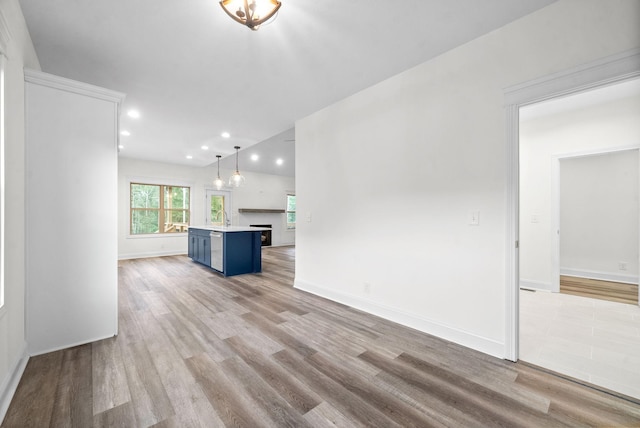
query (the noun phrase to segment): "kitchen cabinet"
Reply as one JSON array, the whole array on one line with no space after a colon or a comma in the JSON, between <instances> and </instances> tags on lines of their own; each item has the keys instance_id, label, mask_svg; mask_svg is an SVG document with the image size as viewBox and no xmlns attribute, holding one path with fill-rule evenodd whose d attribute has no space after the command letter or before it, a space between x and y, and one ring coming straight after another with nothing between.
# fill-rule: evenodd
<instances>
[{"instance_id":1,"label":"kitchen cabinet","mask_svg":"<svg viewBox=\"0 0 640 428\"><path fill-rule=\"evenodd\" d=\"M188 255L194 261L211 268L225 276L230 276L248 273L256 273L261 272L261 231L268 228L246 227L226 227L204 226L202 227L189 227ZM212 248L215 255L214 260L219 262L212 264ZM216 245L212 242L212 231L215 235ZM222 239L221 246L218 239ZM221 264L219 263L221 257Z\"/></svg>"},{"instance_id":2,"label":"kitchen cabinet","mask_svg":"<svg viewBox=\"0 0 640 428\"><path fill-rule=\"evenodd\" d=\"M211 266L211 250L210 252L211 244L210 231L206 230L189 228L188 237L189 237L188 252L189 257L193 260L207 266Z\"/></svg>"}]
</instances>

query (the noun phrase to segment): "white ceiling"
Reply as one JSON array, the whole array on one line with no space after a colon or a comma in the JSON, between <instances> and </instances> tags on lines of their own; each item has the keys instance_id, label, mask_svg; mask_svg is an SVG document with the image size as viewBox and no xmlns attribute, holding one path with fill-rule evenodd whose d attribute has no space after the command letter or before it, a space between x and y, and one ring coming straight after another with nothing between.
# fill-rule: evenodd
<instances>
[{"instance_id":1,"label":"white ceiling","mask_svg":"<svg viewBox=\"0 0 640 428\"><path fill-rule=\"evenodd\" d=\"M491 31L555 1L549 0L284 0L276 19L254 32L230 19L215 0L19 0L43 71L126 93L120 125L132 134L121 138L122 149L119 156L199 166L215 163L215 154L232 155L234 145L252 149L241 150L240 169L294 175L293 130L295 121L363 89ZM142 116L136 120L126 117L126 111L136 108ZM235 162L233 155L220 162L223 168L232 168ZM261 152L260 160L252 163L248 158L252 151ZM276 168L273 162L277 156L285 159L283 166ZM227 139L220 137L224 130L232 135Z\"/></svg>"}]
</instances>

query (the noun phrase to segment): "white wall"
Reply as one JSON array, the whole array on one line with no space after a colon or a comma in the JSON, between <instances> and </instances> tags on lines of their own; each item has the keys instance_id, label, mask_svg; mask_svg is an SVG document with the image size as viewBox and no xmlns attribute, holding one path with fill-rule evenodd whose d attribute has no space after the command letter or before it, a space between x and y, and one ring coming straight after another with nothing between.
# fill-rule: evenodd
<instances>
[{"instance_id":1,"label":"white wall","mask_svg":"<svg viewBox=\"0 0 640 428\"><path fill-rule=\"evenodd\" d=\"M638 246L639 230L638 199L639 193L638 158L638 150L629 150L598 155L564 159L560 160L560 273L615 280L621 280L638 283ZM624 270L619 267L620 262L625 263Z\"/></svg>"},{"instance_id":2,"label":"white wall","mask_svg":"<svg viewBox=\"0 0 640 428\"><path fill-rule=\"evenodd\" d=\"M557 3L337 103L296 123L296 180L299 223L296 240L296 286L500 357L506 355L505 345L506 171L504 88L640 46L640 3L635 1L564 0ZM479 211L479 226L469 225L469 211Z\"/></svg>"},{"instance_id":3,"label":"white wall","mask_svg":"<svg viewBox=\"0 0 640 428\"><path fill-rule=\"evenodd\" d=\"M213 189L212 183L217 173L215 166L200 168L131 159L120 156L119 162L118 215L118 251L120 259L180 254L187 254L187 234L180 234L149 236L129 236L129 184L131 180L139 180L164 184L186 185L191 187L191 225L205 225L205 193L207 189ZM254 219L238 213L238 208L285 208L287 191L295 189L295 178L246 172L240 170L246 179L246 186L232 189L232 206L229 213L233 225L242 226L252 224ZM295 233L287 230L277 221L283 221L285 214L268 214L268 224L274 224L272 239L273 245L289 245L295 242ZM231 176L232 171L220 169L220 174L223 178Z\"/></svg>"},{"instance_id":4,"label":"white wall","mask_svg":"<svg viewBox=\"0 0 640 428\"><path fill-rule=\"evenodd\" d=\"M6 46L0 48L6 54L5 87L6 91L5 106L6 110L5 121L5 149L6 217L4 267L5 265L5 306L0 312L0 421L2 420L27 360L25 332L25 224L25 152L24 81L23 68L40 69L39 63L17 0L0 0L0 29L2 40L6 42Z\"/></svg>"},{"instance_id":5,"label":"white wall","mask_svg":"<svg viewBox=\"0 0 640 428\"><path fill-rule=\"evenodd\" d=\"M27 306L26 323L29 355L37 355L115 336L118 331L118 299L117 242L114 238L117 232L116 205L104 201L115 201L117 197L117 154L119 106L124 98L123 94L48 74L25 70L26 118L26 164L27 170L26 203L27 210L26 235Z\"/></svg>"},{"instance_id":6,"label":"white wall","mask_svg":"<svg viewBox=\"0 0 640 428\"><path fill-rule=\"evenodd\" d=\"M542 117L520 123L520 282L524 287L548 290L554 289L552 274L552 260L555 243L552 231L555 227L552 214L553 160L563 156L636 145L640 143L640 98L636 96L587 107L579 110ZM532 222L532 216L537 216L537 223Z\"/></svg>"}]
</instances>

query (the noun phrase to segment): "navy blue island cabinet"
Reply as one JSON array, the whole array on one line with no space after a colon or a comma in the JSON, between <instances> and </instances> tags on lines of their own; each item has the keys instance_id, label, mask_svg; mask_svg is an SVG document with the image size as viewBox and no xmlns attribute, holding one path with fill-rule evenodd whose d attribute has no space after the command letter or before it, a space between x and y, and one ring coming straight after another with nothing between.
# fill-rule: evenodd
<instances>
[{"instance_id":1,"label":"navy blue island cabinet","mask_svg":"<svg viewBox=\"0 0 640 428\"><path fill-rule=\"evenodd\" d=\"M209 267L226 276L261 272L261 230L269 230L265 228L229 226L225 227L208 226L189 227L188 236L188 256L194 261Z\"/></svg>"}]
</instances>

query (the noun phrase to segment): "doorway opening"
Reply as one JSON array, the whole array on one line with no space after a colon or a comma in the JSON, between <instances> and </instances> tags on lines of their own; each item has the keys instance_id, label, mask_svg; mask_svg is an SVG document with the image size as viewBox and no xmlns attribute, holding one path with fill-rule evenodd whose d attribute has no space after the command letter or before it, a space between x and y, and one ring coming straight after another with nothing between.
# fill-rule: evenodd
<instances>
[{"instance_id":1,"label":"doorway opening","mask_svg":"<svg viewBox=\"0 0 640 428\"><path fill-rule=\"evenodd\" d=\"M554 251L552 274L558 285L553 291L586 297L623 303L638 305L639 218L638 207L639 193L639 165L638 148L582 153L576 156L553 157L553 167L552 188L556 189L558 199L552 199L553 227L558 229L553 243ZM640 106L640 95L633 98ZM618 126L624 126L624 121L619 121Z\"/></svg>"},{"instance_id":2,"label":"doorway opening","mask_svg":"<svg viewBox=\"0 0 640 428\"><path fill-rule=\"evenodd\" d=\"M518 221L519 245L517 282L523 291L518 291L519 341L519 359L640 399L640 375L619 361L640 358L640 353L630 332L640 311L637 305L637 293L639 250L638 178L640 131L636 118L640 113L640 80L632 80L521 108L519 124L519 212ZM568 277L635 283L635 304L612 303L561 292L561 275ZM530 114L534 109L547 111L543 114ZM564 108L557 108L556 103L564 104Z\"/></svg>"},{"instance_id":3,"label":"doorway opening","mask_svg":"<svg viewBox=\"0 0 640 428\"><path fill-rule=\"evenodd\" d=\"M205 213L205 225L224 226L229 226L232 224L232 220L229 215L231 212L231 192L222 190L206 190Z\"/></svg>"}]
</instances>

